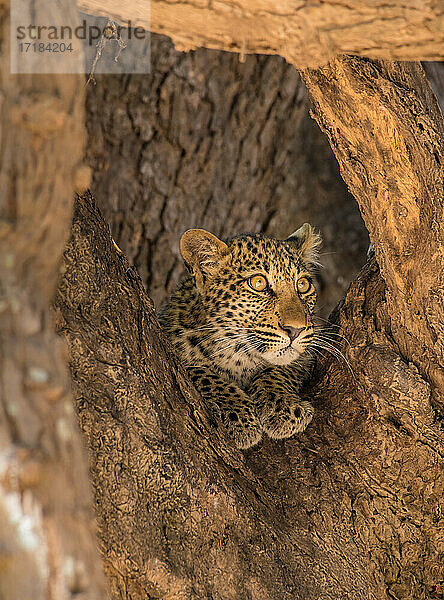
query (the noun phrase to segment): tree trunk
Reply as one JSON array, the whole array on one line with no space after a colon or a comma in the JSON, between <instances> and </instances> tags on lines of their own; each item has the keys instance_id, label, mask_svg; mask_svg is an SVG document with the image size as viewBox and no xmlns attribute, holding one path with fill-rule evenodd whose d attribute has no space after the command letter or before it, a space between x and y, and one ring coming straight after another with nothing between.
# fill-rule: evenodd
<instances>
[{"instance_id":1,"label":"tree trunk","mask_svg":"<svg viewBox=\"0 0 444 600\"><path fill-rule=\"evenodd\" d=\"M72 231L56 301L57 328L66 336L79 420L88 447L101 550L112 598L216 599L436 599L441 597L438 518L440 493L438 410L442 393L438 328L442 322L441 274L442 234L442 122L420 68L345 57L321 69L304 71L320 125L327 132L345 179L362 207L382 271L372 258L355 279L334 318L350 342L342 347L347 364L322 359L303 393L315 403L315 419L304 434L283 442L266 441L246 453L234 448L211 418L159 331L151 302L135 269L112 243L108 227L88 194L77 200ZM1 469L1 597L14 598L98 597L102 590L92 534L84 460L70 405L61 345L54 339L48 305L55 282L70 209L69 195L86 179L81 160L83 114L77 78L10 78L2 55L2 186L4 193L2 232ZM120 78L107 100L123 92L121 124L129 124L130 141L136 139L137 158L121 171L131 185L128 204L123 204L126 185L105 208L114 218L113 228L131 251L134 263L146 267L144 278L161 299L181 273L178 260L167 253L169 278L165 287L158 274L162 249L169 249L182 225L176 215L181 202L194 209L190 221L214 228L223 219L226 233L241 226L279 232L278 215L289 221L287 198L298 185L286 177L294 162L310 195L311 178L294 158L302 148L305 100L293 71L277 58L252 58L237 66L245 88L224 77L224 68L209 78L203 52L184 58L170 50L168 61L148 79ZM110 155L119 147L103 138L115 132L97 118L91 122L91 141L96 126L103 159L114 168L126 162ZM124 219L130 206L145 220L145 232L134 217L128 234L116 219L117 207ZM150 120L131 92L144 93L155 113ZM109 174L99 173L94 183L112 191ZM90 111L106 109L106 89L101 103L90 96ZM335 182L331 207L345 193ZM181 121L187 105L196 127ZM232 58L214 54L214 64L225 61L233 68ZM218 203L229 191L230 211ZM185 102L173 89L182 80ZM264 96L250 103L252 93L264 89ZM98 161L99 151L90 149L90 162ZM265 194L265 217L257 208ZM245 52L257 49L254 41L242 47ZM291 128L298 130L295 147L291 142ZM21 154L10 151L12 137ZM152 240L149 229L161 222ZM328 165L326 182L335 181ZM417 31L418 47L426 39ZM249 211L235 201L241 196ZM227 125L232 136L221 135ZM229 102L216 101L223 93ZM400 33L400 48L407 43Z\"/></svg>"},{"instance_id":2,"label":"tree trunk","mask_svg":"<svg viewBox=\"0 0 444 600\"><path fill-rule=\"evenodd\" d=\"M106 226L89 196L78 200L72 238L66 254L66 271L58 295L59 328L68 336L81 425L90 448L102 550L113 596L137 598L292 598L438 599L442 594L440 583L438 508L441 491L439 466L440 442L437 415L440 396L438 350L431 333L440 317L439 305L426 297L442 270L430 269L406 242L414 234L419 250L431 239L439 251L436 212L439 207L440 147L436 142L441 120L419 68L345 58L321 70L305 72L321 126L328 131L344 174L363 207L387 281L387 288L373 258L361 271L334 317L349 342L341 348L350 366L323 359L304 393L316 406L315 419L304 434L282 442L264 441L260 447L246 452L235 450L211 418L163 339L140 278L113 245ZM408 210L402 227L388 214L402 199ZM414 286L412 256L418 263L423 285ZM424 228L406 218L418 206ZM409 294L409 304L398 290L397 270L404 276L402 291ZM162 140L156 115L154 142L161 148ZM157 178L160 184L178 179L175 175ZM317 93L321 81L328 103ZM363 115L365 127L359 127L355 114ZM131 95L133 81L126 80L129 99ZM102 186L107 180L106 173L96 179ZM414 340L425 350L419 357ZM121 240L129 240L115 224ZM331 126L334 118L341 135Z\"/></svg>"},{"instance_id":3,"label":"tree trunk","mask_svg":"<svg viewBox=\"0 0 444 600\"><path fill-rule=\"evenodd\" d=\"M0 597L4 600L59 600L73 597L91 600L102 597L103 586L101 566L97 552L86 460L73 406L64 343L56 336L49 307L57 282L62 251L69 234L73 190L87 186L89 170L82 165L84 134L84 109L80 78L72 76L11 76L7 44L9 29L7 9L0 2L0 37L2 41L0 59L0 155L2 160L0 174L0 275L1 281L0 326ZM60 10L66 24L74 17L71 3L62 0L51 7L51 16Z\"/></svg>"},{"instance_id":4,"label":"tree trunk","mask_svg":"<svg viewBox=\"0 0 444 600\"><path fill-rule=\"evenodd\" d=\"M248 53L278 54L299 68L322 65L340 54L351 54L381 59L402 60L442 60L444 56L444 6L440 0L419 0L407 3L403 0L364 2L360 0L309 2L305 0L286 2L279 0L249 0L243 3L221 0L215 2L197 1L166 2L162 0L151 0L149 10L144 0L108 0L105 6L102 0L76 0L80 9L93 15L102 15L124 24L129 22L153 32L170 36L178 49L187 51L201 47L238 52L244 55Z\"/></svg>"},{"instance_id":5,"label":"tree trunk","mask_svg":"<svg viewBox=\"0 0 444 600\"><path fill-rule=\"evenodd\" d=\"M334 362L323 361L305 394L315 402L316 419L304 434L283 442L264 441L260 447L242 453L234 448L212 420L164 340L139 276L112 244L107 227L88 195L76 203L72 238L66 253L65 271L57 298L59 328L68 337L80 422L89 447L102 550L113 598L256 598L260 599L329 598L401 599L438 598L438 504L438 428L430 402L431 388L414 366L403 361L387 330L386 290L373 258L351 287L337 317L351 344L344 350L354 373Z\"/></svg>"},{"instance_id":6,"label":"tree trunk","mask_svg":"<svg viewBox=\"0 0 444 600\"><path fill-rule=\"evenodd\" d=\"M155 305L159 308L185 273L178 247L180 236L189 227L203 227L223 237L244 231L264 231L270 235L287 236L308 220L322 231L324 239L319 306L325 318L343 296L349 283L365 260L368 236L354 199L347 192L326 139L309 116L307 92L296 70L279 57L248 56L243 63L233 54L203 49L189 54L177 52L170 41L162 36L152 35L151 53L152 71L150 75L96 76L97 84L87 90L88 161L93 171L92 189L101 209L110 223L115 240L138 270Z\"/></svg>"}]
</instances>

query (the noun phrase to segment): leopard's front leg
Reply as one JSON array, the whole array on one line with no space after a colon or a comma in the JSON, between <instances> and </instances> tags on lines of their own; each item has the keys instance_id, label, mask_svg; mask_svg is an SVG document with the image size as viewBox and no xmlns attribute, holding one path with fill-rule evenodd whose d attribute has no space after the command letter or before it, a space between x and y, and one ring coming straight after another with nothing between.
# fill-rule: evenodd
<instances>
[{"instance_id":1,"label":"leopard's front leg","mask_svg":"<svg viewBox=\"0 0 444 600\"><path fill-rule=\"evenodd\" d=\"M274 367L266 369L254 377L247 389L247 393L255 401L256 413L264 431L272 438L277 439L288 438L296 433L304 431L313 418L314 408L309 402L301 400L299 393L301 385L300 373L290 367Z\"/></svg>"},{"instance_id":2,"label":"leopard's front leg","mask_svg":"<svg viewBox=\"0 0 444 600\"><path fill-rule=\"evenodd\" d=\"M255 413L253 401L246 393L234 384L225 380L209 368L205 367L188 367L187 370L196 388L212 408L216 407L216 411L230 436L238 448L246 449L258 443L262 438L263 432L262 427Z\"/></svg>"}]
</instances>

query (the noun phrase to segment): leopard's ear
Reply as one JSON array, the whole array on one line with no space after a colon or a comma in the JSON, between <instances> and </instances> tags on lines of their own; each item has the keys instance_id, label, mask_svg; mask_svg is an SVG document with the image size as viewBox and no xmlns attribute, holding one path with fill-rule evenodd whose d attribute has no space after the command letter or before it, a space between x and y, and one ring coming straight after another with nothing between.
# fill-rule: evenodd
<instances>
[{"instance_id":1,"label":"leopard's ear","mask_svg":"<svg viewBox=\"0 0 444 600\"><path fill-rule=\"evenodd\" d=\"M204 281L207 275L215 274L230 254L230 249L225 243L209 232L202 229L190 229L183 234L180 243L180 251L185 263L190 271L196 278L196 282L199 288Z\"/></svg>"},{"instance_id":2,"label":"leopard's ear","mask_svg":"<svg viewBox=\"0 0 444 600\"><path fill-rule=\"evenodd\" d=\"M295 242L300 253L304 259L313 264L319 265L318 259L319 255L319 248L322 242L321 236L309 223L304 223L301 227L289 236L286 241L290 241Z\"/></svg>"}]
</instances>

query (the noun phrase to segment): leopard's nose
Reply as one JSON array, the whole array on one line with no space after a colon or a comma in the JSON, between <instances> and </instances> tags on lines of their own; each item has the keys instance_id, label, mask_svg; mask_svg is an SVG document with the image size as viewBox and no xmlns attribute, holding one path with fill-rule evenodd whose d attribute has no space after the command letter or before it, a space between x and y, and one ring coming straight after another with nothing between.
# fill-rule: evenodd
<instances>
[{"instance_id":1,"label":"leopard's nose","mask_svg":"<svg viewBox=\"0 0 444 600\"><path fill-rule=\"evenodd\" d=\"M292 341L297 338L301 332L305 329L305 328L306 327L296 328L292 326L285 325L285 326L279 323L279 327L284 331L286 332L290 339L290 342L294 342Z\"/></svg>"}]
</instances>

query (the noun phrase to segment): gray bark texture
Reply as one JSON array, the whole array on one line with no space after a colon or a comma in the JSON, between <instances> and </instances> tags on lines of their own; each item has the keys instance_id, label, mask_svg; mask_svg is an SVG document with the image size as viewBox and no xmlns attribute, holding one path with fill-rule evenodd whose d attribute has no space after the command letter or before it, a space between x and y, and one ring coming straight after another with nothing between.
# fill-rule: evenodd
<instances>
[{"instance_id":1,"label":"gray bark texture","mask_svg":"<svg viewBox=\"0 0 444 600\"><path fill-rule=\"evenodd\" d=\"M435 95L437 99L442 113L444 113L444 62L424 62L423 65L424 69Z\"/></svg>"},{"instance_id":2,"label":"gray bark texture","mask_svg":"<svg viewBox=\"0 0 444 600\"><path fill-rule=\"evenodd\" d=\"M185 273L179 250L179 238L187 228L202 227L222 236L248 231L263 231L271 235L286 237L307 220L322 231L324 239L322 262L325 267L320 273L322 315L326 317L345 292L350 281L363 263L368 245L368 236L355 202L344 186L327 141L309 115L309 102L305 88L295 68L279 57L249 56L242 63L235 54L204 49L185 54L175 50L171 42L163 36L152 35L151 53L152 71L150 75L96 76L97 84L87 89L88 134L87 159L93 171L92 190L111 227L114 238L139 272L156 307L160 306Z\"/></svg>"}]
</instances>

